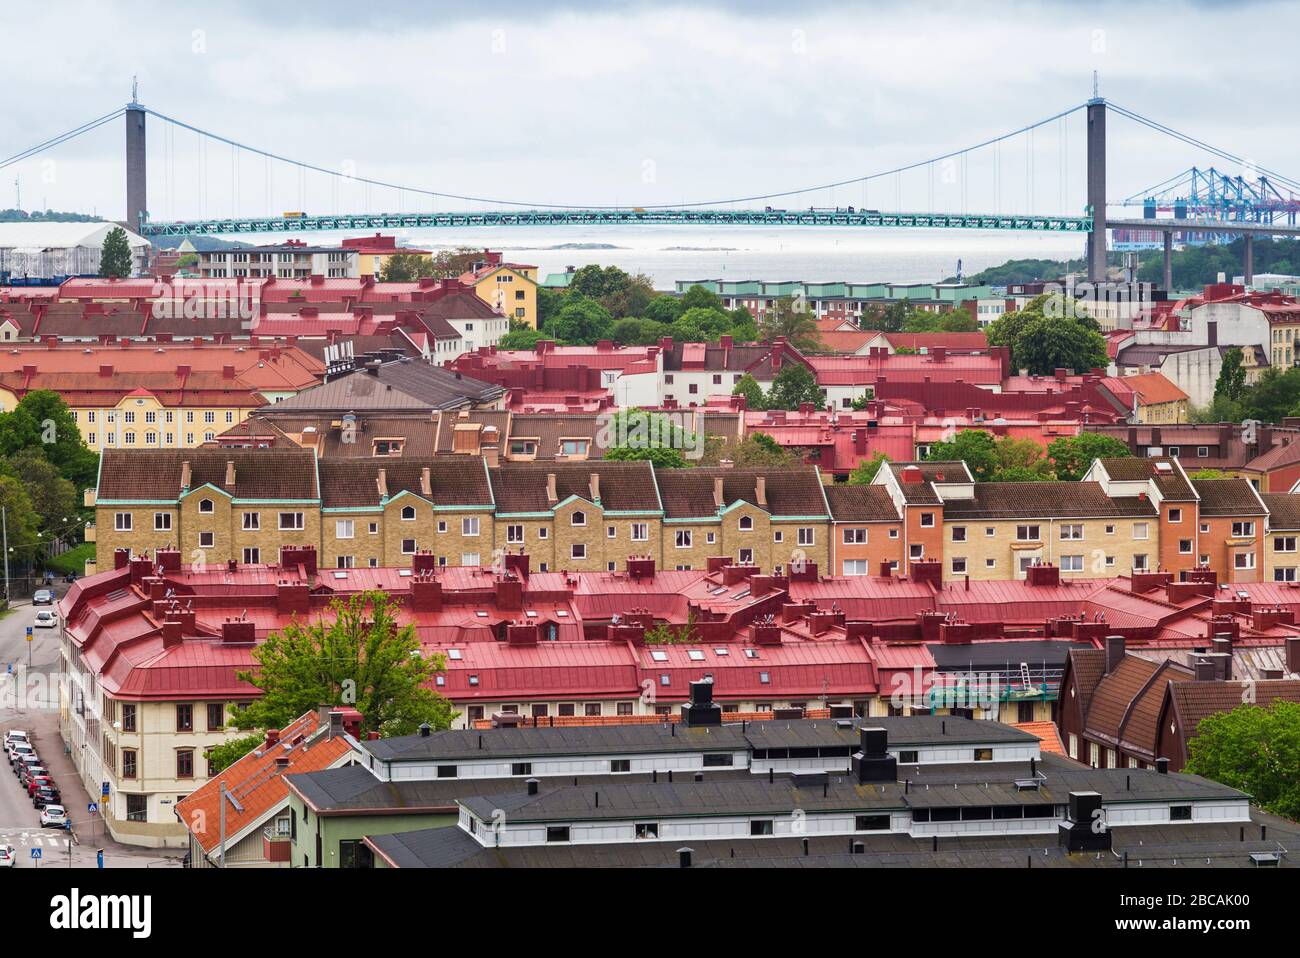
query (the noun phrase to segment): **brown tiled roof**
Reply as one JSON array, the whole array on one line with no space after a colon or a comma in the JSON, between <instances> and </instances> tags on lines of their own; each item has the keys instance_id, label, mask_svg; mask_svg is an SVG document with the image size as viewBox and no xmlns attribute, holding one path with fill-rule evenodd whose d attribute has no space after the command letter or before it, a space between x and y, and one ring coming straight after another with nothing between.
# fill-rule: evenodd
<instances>
[{"instance_id":1,"label":"brown tiled roof","mask_svg":"<svg viewBox=\"0 0 1300 958\"><path fill-rule=\"evenodd\" d=\"M484 429L495 428L496 434L495 444L504 452L511 415L508 411L484 409L441 412L436 414L431 424L436 436L436 450L439 454L456 452L454 444L457 425L480 425L479 435L480 445L485 441Z\"/></svg>"},{"instance_id":2,"label":"brown tiled roof","mask_svg":"<svg viewBox=\"0 0 1300 958\"><path fill-rule=\"evenodd\" d=\"M418 361L386 363L373 372L360 370L343 375L322 385L307 389L277 404L276 410L286 412L337 412L377 410L392 411L426 411L493 402L505 392L502 387L477 380L451 370Z\"/></svg>"},{"instance_id":3,"label":"brown tiled roof","mask_svg":"<svg viewBox=\"0 0 1300 958\"><path fill-rule=\"evenodd\" d=\"M1193 480L1193 485L1200 497L1199 511L1201 516L1222 516L1263 515L1264 511L1248 480L1238 479Z\"/></svg>"},{"instance_id":4,"label":"brown tiled roof","mask_svg":"<svg viewBox=\"0 0 1300 958\"><path fill-rule=\"evenodd\" d=\"M1239 681L1186 681L1172 686L1169 693L1172 697L1174 707L1187 737L1194 735L1199 723L1209 716L1234 710L1243 704L1244 683ZM1266 707L1278 701L1300 702L1300 681L1293 679L1253 681L1254 704Z\"/></svg>"},{"instance_id":5,"label":"brown tiled roof","mask_svg":"<svg viewBox=\"0 0 1300 958\"><path fill-rule=\"evenodd\" d=\"M885 487L880 485L854 485L837 483L825 487L825 493L830 506L833 519L837 521L858 521L862 522L898 520L897 509L892 498Z\"/></svg>"},{"instance_id":6,"label":"brown tiled roof","mask_svg":"<svg viewBox=\"0 0 1300 958\"><path fill-rule=\"evenodd\" d=\"M974 484L974 499L948 499L944 505L944 519L1017 518L1067 518L1156 517L1157 511L1152 502L1134 497L1109 497L1097 482L1044 481L1040 482L999 482Z\"/></svg>"},{"instance_id":7,"label":"brown tiled roof","mask_svg":"<svg viewBox=\"0 0 1300 958\"><path fill-rule=\"evenodd\" d=\"M1300 443L1294 442L1278 443L1266 451L1247 462L1243 468L1252 471L1264 472L1300 462Z\"/></svg>"},{"instance_id":8,"label":"brown tiled roof","mask_svg":"<svg viewBox=\"0 0 1300 958\"><path fill-rule=\"evenodd\" d=\"M1104 672L1106 660L1105 650L1089 649L1071 649L1069 653L1071 665L1075 678L1075 684L1080 696L1082 714L1086 716L1093 693Z\"/></svg>"},{"instance_id":9,"label":"brown tiled roof","mask_svg":"<svg viewBox=\"0 0 1300 958\"><path fill-rule=\"evenodd\" d=\"M390 334L374 334L340 335L335 341L340 344L347 342L352 343L353 356L360 356L366 353L382 350L398 350L407 355L414 357L419 356L419 351L410 340L397 331ZM331 344L323 335L319 338L311 338L299 337L295 343L298 348L322 361L326 350Z\"/></svg>"},{"instance_id":10,"label":"brown tiled roof","mask_svg":"<svg viewBox=\"0 0 1300 958\"><path fill-rule=\"evenodd\" d=\"M940 505L942 500L931 484L936 482L953 483L972 482L973 478L966 463L959 461L937 461L891 462L884 464L899 481L906 502L910 505ZM921 470L922 483L906 483L902 481L902 472L905 467L915 467Z\"/></svg>"},{"instance_id":11,"label":"brown tiled roof","mask_svg":"<svg viewBox=\"0 0 1300 958\"><path fill-rule=\"evenodd\" d=\"M1090 735L1114 742L1118 742L1127 710L1133 700L1145 687L1160 667L1157 663L1135 656L1125 655L1114 669L1100 679L1093 693L1085 719L1085 729Z\"/></svg>"},{"instance_id":12,"label":"brown tiled roof","mask_svg":"<svg viewBox=\"0 0 1300 958\"><path fill-rule=\"evenodd\" d=\"M228 492L233 498L247 500L314 500L318 498L314 454L308 449L227 449L200 447L186 450L105 450L102 455L97 498L101 500L172 501L180 495L183 463L189 461L191 469L190 490L208 484ZM235 480L233 487L226 484L227 462L234 462Z\"/></svg>"},{"instance_id":13,"label":"brown tiled roof","mask_svg":"<svg viewBox=\"0 0 1300 958\"><path fill-rule=\"evenodd\" d=\"M709 371L725 371L744 372L769 356L772 347L766 344L740 344L724 350L721 346L714 344L707 344L704 351L704 362L702 367L691 367ZM682 371L682 357L686 344L675 342L670 350L664 353L664 370L668 372ZM764 361L761 366L752 369L756 378L767 380L773 378L770 362Z\"/></svg>"},{"instance_id":14,"label":"brown tiled roof","mask_svg":"<svg viewBox=\"0 0 1300 958\"><path fill-rule=\"evenodd\" d=\"M554 460L560 452L560 440L568 438L590 440L589 458L600 458L606 449L596 443L600 437L602 421L608 417L603 414L589 413L515 413L510 420L510 439L537 439L536 460Z\"/></svg>"},{"instance_id":15,"label":"brown tiled roof","mask_svg":"<svg viewBox=\"0 0 1300 958\"><path fill-rule=\"evenodd\" d=\"M1111 479L1122 482L1152 480L1164 499L1176 501L1193 501L1196 497L1194 491L1177 465L1178 460L1165 457L1144 458L1134 457L1100 459L1100 461ZM1169 472L1158 471L1156 464L1162 462L1170 464L1171 468Z\"/></svg>"},{"instance_id":16,"label":"brown tiled roof","mask_svg":"<svg viewBox=\"0 0 1300 958\"><path fill-rule=\"evenodd\" d=\"M657 512L661 509L653 469L648 462L592 462L505 463L491 472L498 513L539 513L549 511L554 504L547 500L547 475L556 475L557 503L572 496L591 501L590 478L593 473L599 475L601 505L606 511Z\"/></svg>"},{"instance_id":17,"label":"brown tiled roof","mask_svg":"<svg viewBox=\"0 0 1300 958\"><path fill-rule=\"evenodd\" d=\"M432 501L435 506L491 506L492 496L483 460L478 457L437 457L428 459L386 458L322 459L319 464L323 508L354 508L381 504L378 483L379 470L383 468L389 499L407 491ZM426 496L422 489L422 475L425 468L430 470L431 496Z\"/></svg>"},{"instance_id":18,"label":"brown tiled roof","mask_svg":"<svg viewBox=\"0 0 1300 958\"><path fill-rule=\"evenodd\" d=\"M1286 493L1262 493L1261 497L1264 501L1270 515L1270 530L1300 530L1300 496Z\"/></svg>"},{"instance_id":19,"label":"brown tiled roof","mask_svg":"<svg viewBox=\"0 0 1300 958\"><path fill-rule=\"evenodd\" d=\"M1159 718L1168 685L1185 683L1193 679L1193 672L1167 659L1130 706L1128 715L1123 725L1120 738L1122 747L1129 751L1136 751L1148 756L1150 760L1155 760L1159 734Z\"/></svg>"},{"instance_id":20,"label":"brown tiled roof","mask_svg":"<svg viewBox=\"0 0 1300 958\"><path fill-rule=\"evenodd\" d=\"M666 518L704 518L717 515L718 510L714 499L714 479L722 478L724 507L742 500L758 506L756 480L761 474L765 479L766 512L774 516L825 517L827 512L822 485L813 466L799 466L781 469L701 468L658 470L656 474Z\"/></svg>"}]
</instances>

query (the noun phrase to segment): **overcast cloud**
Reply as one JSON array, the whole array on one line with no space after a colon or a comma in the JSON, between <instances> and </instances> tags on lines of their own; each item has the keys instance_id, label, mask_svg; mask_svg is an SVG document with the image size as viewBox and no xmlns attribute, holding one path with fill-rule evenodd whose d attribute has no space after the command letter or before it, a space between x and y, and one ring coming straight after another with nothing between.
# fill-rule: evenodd
<instances>
[{"instance_id":1,"label":"overcast cloud","mask_svg":"<svg viewBox=\"0 0 1300 958\"><path fill-rule=\"evenodd\" d=\"M1266 38L1297 35L1300 6L1293 4L963 4L735 3L672 7L628 2L581 8L506 2L481 10L410 3L206 4L5 2L0 12L6 103L0 115L0 154L7 156L123 104L138 74L141 101L154 109L234 139L327 167L431 189L541 203L641 204L686 202L788 189L858 176L971 144L1083 102L1098 69L1104 97L1300 178L1300 133L1289 116L1296 92L1293 59ZM432 201L278 170L255 158L233 164L227 147L199 150L195 136L150 120L150 207L154 219L298 209L429 209ZM1001 191L994 186L991 150L955 167L773 204L902 206L1076 212L1083 201L1083 119L1079 114L1034 135L1034 194L1025 195L1025 138L1003 148ZM123 215L121 121L19 166L24 204ZM1119 199L1208 158L1111 115L1111 200ZM4 171L0 207L13 205L15 167ZM1259 42L1259 56L1229 38ZM444 199L437 209L469 206Z\"/></svg>"}]
</instances>

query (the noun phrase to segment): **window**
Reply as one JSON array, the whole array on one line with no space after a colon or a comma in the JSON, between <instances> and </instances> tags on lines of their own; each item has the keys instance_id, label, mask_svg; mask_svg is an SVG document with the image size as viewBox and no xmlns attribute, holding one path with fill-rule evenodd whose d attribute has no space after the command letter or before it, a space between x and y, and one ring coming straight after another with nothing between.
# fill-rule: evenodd
<instances>
[{"instance_id":1,"label":"window","mask_svg":"<svg viewBox=\"0 0 1300 958\"><path fill-rule=\"evenodd\" d=\"M977 762L991 762L993 759L993 752L992 748L975 748L973 756L973 760Z\"/></svg>"},{"instance_id":2,"label":"window","mask_svg":"<svg viewBox=\"0 0 1300 958\"><path fill-rule=\"evenodd\" d=\"M508 543L524 543L524 526L520 524L512 524L506 526L506 539Z\"/></svg>"},{"instance_id":3,"label":"window","mask_svg":"<svg viewBox=\"0 0 1300 958\"><path fill-rule=\"evenodd\" d=\"M1237 538L1254 536L1254 521L1241 521L1232 523L1232 537Z\"/></svg>"},{"instance_id":4,"label":"window","mask_svg":"<svg viewBox=\"0 0 1300 958\"><path fill-rule=\"evenodd\" d=\"M571 547L571 558L576 559L586 559L586 549L585 544L579 543L574 543Z\"/></svg>"},{"instance_id":5,"label":"window","mask_svg":"<svg viewBox=\"0 0 1300 958\"><path fill-rule=\"evenodd\" d=\"M401 540L401 553L405 555L415 554L416 550L416 540L412 538L409 538Z\"/></svg>"},{"instance_id":6,"label":"window","mask_svg":"<svg viewBox=\"0 0 1300 958\"><path fill-rule=\"evenodd\" d=\"M210 514L214 513L214 502L209 498L205 498L199 501L198 510L200 514Z\"/></svg>"},{"instance_id":7,"label":"window","mask_svg":"<svg viewBox=\"0 0 1300 958\"><path fill-rule=\"evenodd\" d=\"M773 539L774 543L783 543L783 532L778 530L773 532Z\"/></svg>"},{"instance_id":8,"label":"window","mask_svg":"<svg viewBox=\"0 0 1300 958\"><path fill-rule=\"evenodd\" d=\"M952 557L951 564L952 573L956 575L964 575L967 571L967 559L964 557Z\"/></svg>"},{"instance_id":9,"label":"window","mask_svg":"<svg viewBox=\"0 0 1300 958\"><path fill-rule=\"evenodd\" d=\"M260 564L260 549L256 547L245 547L242 551L242 555L244 564Z\"/></svg>"},{"instance_id":10,"label":"window","mask_svg":"<svg viewBox=\"0 0 1300 958\"><path fill-rule=\"evenodd\" d=\"M1168 521L1171 523L1180 523L1182 519L1182 508L1170 508L1168 515Z\"/></svg>"},{"instance_id":11,"label":"window","mask_svg":"<svg viewBox=\"0 0 1300 958\"><path fill-rule=\"evenodd\" d=\"M679 530L675 532L675 544L676 548L692 548L692 530Z\"/></svg>"},{"instance_id":12,"label":"window","mask_svg":"<svg viewBox=\"0 0 1300 958\"><path fill-rule=\"evenodd\" d=\"M881 814L879 815L859 815L855 816L855 831L889 831L891 824L889 814Z\"/></svg>"},{"instance_id":13,"label":"window","mask_svg":"<svg viewBox=\"0 0 1300 958\"><path fill-rule=\"evenodd\" d=\"M116 531L132 531L132 513L115 513L115 523L114 527Z\"/></svg>"},{"instance_id":14,"label":"window","mask_svg":"<svg viewBox=\"0 0 1300 958\"><path fill-rule=\"evenodd\" d=\"M400 519L404 521L413 521L416 517L416 511L413 506L407 505L401 509L400 515Z\"/></svg>"},{"instance_id":15,"label":"window","mask_svg":"<svg viewBox=\"0 0 1300 958\"><path fill-rule=\"evenodd\" d=\"M1198 446L1197 449L1197 458L1209 458L1209 448L1205 446Z\"/></svg>"},{"instance_id":16,"label":"window","mask_svg":"<svg viewBox=\"0 0 1300 958\"><path fill-rule=\"evenodd\" d=\"M480 519L476 516L462 517L462 537L472 537L480 535Z\"/></svg>"},{"instance_id":17,"label":"window","mask_svg":"<svg viewBox=\"0 0 1300 958\"><path fill-rule=\"evenodd\" d=\"M136 732L136 724L137 706L133 703L122 703L122 729L126 732Z\"/></svg>"},{"instance_id":18,"label":"window","mask_svg":"<svg viewBox=\"0 0 1300 958\"><path fill-rule=\"evenodd\" d=\"M1084 567L1084 558L1082 554L1076 555L1064 555L1060 557L1060 570L1063 572L1082 572Z\"/></svg>"},{"instance_id":19,"label":"window","mask_svg":"<svg viewBox=\"0 0 1300 958\"><path fill-rule=\"evenodd\" d=\"M546 830L546 842L569 842L569 826L548 826Z\"/></svg>"},{"instance_id":20,"label":"window","mask_svg":"<svg viewBox=\"0 0 1300 958\"><path fill-rule=\"evenodd\" d=\"M743 516L739 520L738 525L739 531L752 531L753 527L753 518L749 516Z\"/></svg>"},{"instance_id":21,"label":"window","mask_svg":"<svg viewBox=\"0 0 1300 958\"><path fill-rule=\"evenodd\" d=\"M1170 805L1170 821L1192 821L1192 805Z\"/></svg>"},{"instance_id":22,"label":"window","mask_svg":"<svg viewBox=\"0 0 1300 958\"><path fill-rule=\"evenodd\" d=\"M242 516L242 528L246 531L255 531L260 529L260 513L254 512L244 512Z\"/></svg>"},{"instance_id":23,"label":"window","mask_svg":"<svg viewBox=\"0 0 1300 958\"><path fill-rule=\"evenodd\" d=\"M1147 562L1148 558L1146 554L1138 554L1133 556L1133 569L1137 571L1145 571L1147 568Z\"/></svg>"},{"instance_id":24,"label":"window","mask_svg":"<svg viewBox=\"0 0 1300 958\"><path fill-rule=\"evenodd\" d=\"M867 529L862 529L844 528L842 535L844 544L867 544Z\"/></svg>"},{"instance_id":25,"label":"window","mask_svg":"<svg viewBox=\"0 0 1300 958\"><path fill-rule=\"evenodd\" d=\"M773 820L767 819L750 820L750 832L751 836L769 836L773 834Z\"/></svg>"},{"instance_id":26,"label":"window","mask_svg":"<svg viewBox=\"0 0 1300 958\"><path fill-rule=\"evenodd\" d=\"M1040 541L1040 530L1038 525L1018 525L1016 533L1017 541Z\"/></svg>"},{"instance_id":27,"label":"window","mask_svg":"<svg viewBox=\"0 0 1300 958\"><path fill-rule=\"evenodd\" d=\"M1234 555L1234 568L1238 570L1253 570L1256 565L1254 552L1247 552L1245 553L1238 553Z\"/></svg>"},{"instance_id":28,"label":"window","mask_svg":"<svg viewBox=\"0 0 1300 958\"><path fill-rule=\"evenodd\" d=\"M571 517L571 524L574 526L585 526L586 523L585 518L585 513L581 511L575 511Z\"/></svg>"},{"instance_id":29,"label":"window","mask_svg":"<svg viewBox=\"0 0 1300 958\"><path fill-rule=\"evenodd\" d=\"M1191 555L1193 551L1193 541L1190 539L1179 539L1179 554Z\"/></svg>"},{"instance_id":30,"label":"window","mask_svg":"<svg viewBox=\"0 0 1300 958\"><path fill-rule=\"evenodd\" d=\"M612 539L616 538L617 534L616 526L611 525L607 527L607 538Z\"/></svg>"},{"instance_id":31,"label":"window","mask_svg":"<svg viewBox=\"0 0 1300 958\"><path fill-rule=\"evenodd\" d=\"M181 779L193 778L194 774L194 751L191 749L181 749L176 752L176 778Z\"/></svg>"},{"instance_id":32,"label":"window","mask_svg":"<svg viewBox=\"0 0 1300 958\"><path fill-rule=\"evenodd\" d=\"M125 779L135 779L137 776L137 752L133 749L123 749L121 753L122 757L122 777Z\"/></svg>"},{"instance_id":33,"label":"window","mask_svg":"<svg viewBox=\"0 0 1300 958\"><path fill-rule=\"evenodd\" d=\"M753 565L753 550L748 548L738 550L738 561L740 565Z\"/></svg>"},{"instance_id":34,"label":"window","mask_svg":"<svg viewBox=\"0 0 1300 958\"><path fill-rule=\"evenodd\" d=\"M512 770L511 774L514 776L526 776L532 774L532 764L529 762L512 763Z\"/></svg>"},{"instance_id":35,"label":"window","mask_svg":"<svg viewBox=\"0 0 1300 958\"><path fill-rule=\"evenodd\" d=\"M223 703L211 703L207 705L207 727L208 731L219 731L224 729L225 725L225 708Z\"/></svg>"},{"instance_id":36,"label":"window","mask_svg":"<svg viewBox=\"0 0 1300 958\"><path fill-rule=\"evenodd\" d=\"M597 701L592 703L585 703L583 707L583 715L589 717L600 717L603 713L602 704Z\"/></svg>"},{"instance_id":37,"label":"window","mask_svg":"<svg viewBox=\"0 0 1300 958\"><path fill-rule=\"evenodd\" d=\"M659 836L659 823L655 822L635 823L635 839L657 839Z\"/></svg>"},{"instance_id":38,"label":"window","mask_svg":"<svg viewBox=\"0 0 1300 958\"><path fill-rule=\"evenodd\" d=\"M1064 541L1081 541L1084 537L1083 524L1067 524L1060 527L1060 538Z\"/></svg>"},{"instance_id":39,"label":"window","mask_svg":"<svg viewBox=\"0 0 1300 958\"><path fill-rule=\"evenodd\" d=\"M1297 582L1297 567L1279 567L1274 569L1273 581L1282 582Z\"/></svg>"},{"instance_id":40,"label":"window","mask_svg":"<svg viewBox=\"0 0 1300 958\"><path fill-rule=\"evenodd\" d=\"M179 732L189 732L193 731L193 707L189 704L178 704L176 707L176 730Z\"/></svg>"},{"instance_id":41,"label":"window","mask_svg":"<svg viewBox=\"0 0 1300 958\"><path fill-rule=\"evenodd\" d=\"M799 546L813 546L815 543L815 528L811 527L800 527L798 530L797 541Z\"/></svg>"},{"instance_id":42,"label":"window","mask_svg":"<svg viewBox=\"0 0 1300 958\"><path fill-rule=\"evenodd\" d=\"M924 544L911 544L909 547L909 558L913 560L920 560L924 558Z\"/></svg>"},{"instance_id":43,"label":"window","mask_svg":"<svg viewBox=\"0 0 1300 958\"><path fill-rule=\"evenodd\" d=\"M631 541L638 542L648 541L648 523L632 523L630 527L631 531Z\"/></svg>"},{"instance_id":44,"label":"window","mask_svg":"<svg viewBox=\"0 0 1300 958\"><path fill-rule=\"evenodd\" d=\"M935 524L935 514L930 512L926 512L920 514L920 527L933 527Z\"/></svg>"},{"instance_id":45,"label":"window","mask_svg":"<svg viewBox=\"0 0 1300 958\"><path fill-rule=\"evenodd\" d=\"M1296 552L1297 536L1280 536L1274 538L1274 552Z\"/></svg>"},{"instance_id":46,"label":"window","mask_svg":"<svg viewBox=\"0 0 1300 958\"><path fill-rule=\"evenodd\" d=\"M129 793L126 796L127 821L142 822L147 822L148 797L145 795Z\"/></svg>"},{"instance_id":47,"label":"window","mask_svg":"<svg viewBox=\"0 0 1300 958\"><path fill-rule=\"evenodd\" d=\"M304 529L304 514L300 512L283 512L279 514L279 530L300 530Z\"/></svg>"},{"instance_id":48,"label":"window","mask_svg":"<svg viewBox=\"0 0 1300 958\"><path fill-rule=\"evenodd\" d=\"M336 539L352 539L354 536L354 520L350 519L336 520Z\"/></svg>"},{"instance_id":49,"label":"window","mask_svg":"<svg viewBox=\"0 0 1300 958\"><path fill-rule=\"evenodd\" d=\"M868 560L862 559L856 560L842 560L842 574L846 576L860 576L869 574L869 565Z\"/></svg>"},{"instance_id":50,"label":"window","mask_svg":"<svg viewBox=\"0 0 1300 958\"><path fill-rule=\"evenodd\" d=\"M897 757L898 764L916 764L919 760L919 750L900 750Z\"/></svg>"},{"instance_id":51,"label":"window","mask_svg":"<svg viewBox=\"0 0 1300 958\"><path fill-rule=\"evenodd\" d=\"M965 526L957 526L952 528L952 541L956 543L963 543L967 541L967 531Z\"/></svg>"},{"instance_id":52,"label":"window","mask_svg":"<svg viewBox=\"0 0 1300 958\"><path fill-rule=\"evenodd\" d=\"M1149 533L1149 524L1144 522L1142 523L1134 523L1132 529L1132 538L1136 540L1147 540Z\"/></svg>"},{"instance_id":53,"label":"window","mask_svg":"<svg viewBox=\"0 0 1300 958\"><path fill-rule=\"evenodd\" d=\"M480 565L480 553L463 553L461 559L461 565L468 567L476 567Z\"/></svg>"}]
</instances>

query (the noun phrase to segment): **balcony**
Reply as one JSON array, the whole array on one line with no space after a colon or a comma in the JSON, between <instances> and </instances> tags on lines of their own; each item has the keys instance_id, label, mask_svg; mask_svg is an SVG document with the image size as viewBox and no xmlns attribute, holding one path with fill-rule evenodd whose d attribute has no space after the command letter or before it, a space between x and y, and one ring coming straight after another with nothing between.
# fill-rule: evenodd
<instances>
[{"instance_id":1,"label":"balcony","mask_svg":"<svg viewBox=\"0 0 1300 958\"><path fill-rule=\"evenodd\" d=\"M271 862L290 862L291 838L289 834L278 834L274 825L269 825L263 828L263 854L266 861Z\"/></svg>"},{"instance_id":2,"label":"balcony","mask_svg":"<svg viewBox=\"0 0 1300 958\"><path fill-rule=\"evenodd\" d=\"M94 522L86 522L84 528L84 541L88 543L92 543L96 542L96 527Z\"/></svg>"},{"instance_id":3,"label":"balcony","mask_svg":"<svg viewBox=\"0 0 1300 958\"><path fill-rule=\"evenodd\" d=\"M86 508L93 508L96 504L96 489L85 489L83 493L83 503Z\"/></svg>"}]
</instances>

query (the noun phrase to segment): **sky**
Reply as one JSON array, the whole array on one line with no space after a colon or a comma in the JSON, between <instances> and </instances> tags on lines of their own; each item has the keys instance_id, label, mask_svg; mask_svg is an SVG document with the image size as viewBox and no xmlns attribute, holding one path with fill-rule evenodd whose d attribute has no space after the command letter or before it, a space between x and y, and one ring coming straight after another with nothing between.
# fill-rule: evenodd
<instances>
[{"instance_id":1,"label":"sky","mask_svg":"<svg viewBox=\"0 0 1300 958\"><path fill-rule=\"evenodd\" d=\"M5 107L0 113L0 157L6 157L124 105L138 76L140 103L204 130L341 173L445 192L544 205L671 205L778 192L849 179L960 149L1075 107L1091 96L1094 69L1104 97L1265 166L1300 178L1300 127L1284 118L1296 87L1291 59L1269 44L1256 57L1226 37L1296 36L1300 6L1293 3L909 3L768 2L550 5L507 0L486 6L405 3L215 4L2 1ZM1084 118L1079 111L990 149L869 183L746 203L791 208L823 206L1080 214L1083 204ZM153 220L273 213L462 209L482 204L383 189L290 168L149 118L149 208ZM0 172L0 208L14 206L18 178L23 206L124 215L123 121L117 121ZM1110 114L1110 200L1117 201L1211 157Z\"/></svg>"}]
</instances>

